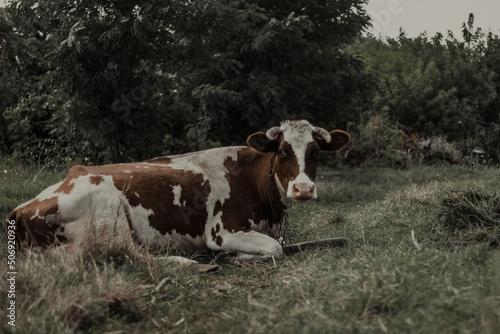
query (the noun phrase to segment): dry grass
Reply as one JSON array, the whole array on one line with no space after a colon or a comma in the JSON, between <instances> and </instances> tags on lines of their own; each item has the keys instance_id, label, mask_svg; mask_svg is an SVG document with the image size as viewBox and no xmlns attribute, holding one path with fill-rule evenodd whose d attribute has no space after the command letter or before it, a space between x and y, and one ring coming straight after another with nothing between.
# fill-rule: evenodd
<instances>
[{"instance_id":1,"label":"dry grass","mask_svg":"<svg viewBox=\"0 0 500 334\"><path fill-rule=\"evenodd\" d=\"M44 255L32 253L18 254L16 286L17 325L14 329L4 321L0 324L1 331L8 333L253 333L498 333L500 328L500 263L495 244L488 239L470 238L469 231L475 231L483 225L464 225L458 234L452 232L445 222L458 221L478 215L460 215L453 205L467 205L480 209L488 219L496 219L496 205L500 187L499 169L469 169L461 167L427 167L403 171L384 169L332 171L320 170L319 201L294 205L289 211L294 242L341 236L347 237L351 242L342 248L305 251L273 262L255 263L235 263L201 254L195 258L204 263L214 262L222 266L218 272L200 274L191 268L171 263L145 249L126 242L111 243L94 239L76 252L63 249ZM22 190L28 172L20 170L20 175L9 184L0 184L0 192L7 188L13 198L0 200L1 215L6 216L11 202L21 202L28 192L36 193L35 189ZM1 267L0 276L7 277L6 268ZM3 284L0 288L2 297L7 297ZM49 179L43 170L38 179Z\"/></svg>"}]
</instances>

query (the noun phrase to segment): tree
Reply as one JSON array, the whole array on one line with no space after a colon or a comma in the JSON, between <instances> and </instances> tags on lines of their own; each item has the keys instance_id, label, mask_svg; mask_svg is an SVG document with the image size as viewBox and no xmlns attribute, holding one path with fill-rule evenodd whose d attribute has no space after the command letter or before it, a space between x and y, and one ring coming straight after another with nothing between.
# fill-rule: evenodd
<instances>
[{"instance_id":1,"label":"tree","mask_svg":"<svg viewBox=\"0 0 500 334\"><path fill-rule=\"evenodd\" d=\"M258 1L248 2L242 1L221 7L219 2L215 8L217 13L224 15L220 19L227 23L224 35L215 29L211 30L211 36L202 47L211 54L213 60L203 64L194 83L193 96L199 103L198 114L204 125L209 124L214 133L224 132L235 134L222 139L224 143L234 143L242 138L238 135L248 129L262 129L276 124L281 120L289 118L306 118L323 124L327 127L345 125L355 113L352 101L368 88L359 60L353 54L345 52L346 46L368 26L368 19L362 7L366 1Z\"/></svg>"},{"instance_id":2,"label":"tree","mask_svg":"<svg viewBox=\"0 0 500 334\"><path fill-rule=\"evenodd\" d=\"M11 148L17 156L53 159L58 157L87 158L95 162L138 160L164 153L174 153L222 144L241 142L242 134L275 124L281 119L305 117L329 127L344 124L354 115L352 99L367 87L360 61L344 49L368 24L369 20L362 7L366 0L318 1L234 1L214 0L204 1L150 0L139 3L131 0L61 1L13 0L8 9L12 16L12 29L6 34L13 40L18 58L7 73L25 85L16 91L10 90L16 98L3 113L8 123Z\"/></svg>"},{"instance_id":3,"label":"tree","mask_svg":"<svg viewBox=\"0 0 500 334\"><path fill-rule=\"evenodd\" d=\"M17 152L26 152L26 148L41 158L54 157L57 150L65 157L87 157L95 161L106 162L121 160L143 159L160 152L167 119L163 118L170 96L170 87L168 77L158 75L162 69L172 65L172 33L166 23L176 9L161 1L150 1L146 4L136 5L136 1L75 1L69 2L24 0L12 2L10 9L16 29L15 34L23 51L28 50L29 59L21 59L18 71L22 76L36 81L29 85L29 92L19 97L17 106L4 113L10 122L9 133L14 139L32 138L32 144L14 141L27 147L14 147Z\"/></svg>"}]
</instances>

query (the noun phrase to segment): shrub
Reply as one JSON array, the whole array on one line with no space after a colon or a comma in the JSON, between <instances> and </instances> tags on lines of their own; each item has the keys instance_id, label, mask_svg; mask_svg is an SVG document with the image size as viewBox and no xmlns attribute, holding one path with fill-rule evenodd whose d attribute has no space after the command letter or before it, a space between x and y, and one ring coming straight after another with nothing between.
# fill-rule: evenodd
<instances>
[{"instance_id":1,"label":"shrub","mask_svg":"<svg viewBox=\"0 0 500 334\"><path fill-rule=\"evenodd\" d=\"M464 158L460 150L458 149L457 144L447 141L446 137L440 136L433 136L428 140L420 142L420 146L423 151L424 156L423 161L427 164L436 164L441 163L458 164L464 161Z\"/></svg>"},{"instance_id":2,"label":"shrub","mask_svg":"<svg viewBox=\"0 0 500 334\"><path fill-rule=\"evenodd\" d=\"M359 125L352 130L353 140L345 155L344 161L351 166L381 166L404 167L407 165L407 159L405 151L403 149L403 142L402 135L397 126L396 123L392 122L387 114L383 112L381 113L368 113L362 117Z\"/></svg>"},{"instance_id":3,"label":"shrub","mask_svg":"<svg viewBox=\"0 0 500 334\"><path fill-rule=\"evenodd\" d=\"M485 165L500 164L500 118L498 123L492 123L483 127L478 127L473 131L469 129L469 135L470 139L464 144L464 150L470 157L471 163L479 163Z\"/></svg>"}]
</instances>

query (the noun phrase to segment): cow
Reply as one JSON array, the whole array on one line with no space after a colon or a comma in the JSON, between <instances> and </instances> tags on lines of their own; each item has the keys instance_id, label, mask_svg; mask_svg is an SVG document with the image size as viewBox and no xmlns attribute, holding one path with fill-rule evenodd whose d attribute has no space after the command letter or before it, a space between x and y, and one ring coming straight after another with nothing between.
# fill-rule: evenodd
<instances>
[{"instance_id":1,"label":"cow","mask_svg":"<svg viewBox=\"0 0 500 334\"><path fill-rule=\"evenodd\" d=\"M7 217L7 224L15 225L16 242L22 247L47 247L70 243L89 237L85 232L91 224L98 233L110 233L113 237L134 240L145 247L174 249L184 252L195 252L205 250L233 252L238 260L254 261L280 257L283 253L282 244L278 241L286 210L292 201L303 202L317 198L315 179L319 150L334 152L346 146L350 140L350 134L340 130L327 131L304 120L282 122L280 126L272 127L266 132L257 132L248 137L246 146L231 146L178 155L159 157L136 163L125 163L97 166L75 166L70 168L66 179L44 190L34 199L15 208Z\"/></svg>"}]
</instances>

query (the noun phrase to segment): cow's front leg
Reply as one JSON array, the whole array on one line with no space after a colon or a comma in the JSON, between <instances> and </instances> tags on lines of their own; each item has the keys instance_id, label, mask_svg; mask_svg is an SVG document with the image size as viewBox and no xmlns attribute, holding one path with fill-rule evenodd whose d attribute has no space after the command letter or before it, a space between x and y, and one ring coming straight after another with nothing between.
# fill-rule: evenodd
<instances>
[{"instance_id":1,"label":"cow's front leg","mask_svg":"<svg viewBox=\"0 0 500 334\"><path fill-rule=\"evenodd\" d=\"M241 231L233 233L226 231L222 231L216 234L211 232L206 238L206 243L209 248L213 250L232 251L236 251L237 253L236 259L244 261L256 261L282 257L283 253L282 247L278 241L267 235L252 230L250 231Z\"/></svg>"}]
</instances>

